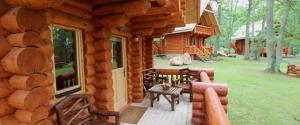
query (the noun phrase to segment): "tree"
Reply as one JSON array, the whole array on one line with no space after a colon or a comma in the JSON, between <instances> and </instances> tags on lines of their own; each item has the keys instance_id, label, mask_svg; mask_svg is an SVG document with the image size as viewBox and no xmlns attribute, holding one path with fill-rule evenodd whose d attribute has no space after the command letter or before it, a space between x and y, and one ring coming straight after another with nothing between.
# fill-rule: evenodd
<instances>
[{"instance_id":1,"label":"tree","mask_svg":"<svg viewBox=\"0 0 300 125\"><path fill-rule=\"evenodd\" d=\"M280 29L279 35L277 43L277 48L276 59L275 68L275 72L280 72L280 66L282 58L282 41L283 43L285 29L288 18L289 13L291 6L291 0L286 0L286 2L283 16L282 17L280 24L281 24Z\"/></svg>"},{"instance_id":2,"label":"tree","mask_svg":"<svg viewBox=\"0 0 300 125\"><path fill-rule=\"evenodd\" d=\"M247 17L246 24L246 32L245 47L244 58L245 60L249 60L250 56L249 47L250 49L249 45L250 37L249 33L250 35L250 21L251 17L252 5L252 0L248 0L249 4L248 2L247 16L246 19Z\"/></svg>"},{"instance_id":3,"label":"tree","mask_svg":"<svg viewBox=\"0 0 300 125\"><path fill-rule=\"evenodd\" d=\"M275 64L274 62L274 58L275 56L273 54L274 49L274 45L273 43L274 39L273 22L273 7L274 1L272 0L266 0L267 8L267 21L266 19L267 25L266 35L267 49L267 55L268 69L266 70L272 71L270 72L274 71Z\"/></svg>"},{"instance_id":4,"label":"tree","mask_svg":"<svg viewBox=\"0 0 300 125\"><path fill-rule=\"evenodd\" d=\"M214 46L214 50L213 55L216 56L218 51L219 51L220 47L220 36L217 36ZM222 4L219 0L218 2L218 20L219 24L221 24L221 20L222 10Z\"/></svg>"}]
</instances>

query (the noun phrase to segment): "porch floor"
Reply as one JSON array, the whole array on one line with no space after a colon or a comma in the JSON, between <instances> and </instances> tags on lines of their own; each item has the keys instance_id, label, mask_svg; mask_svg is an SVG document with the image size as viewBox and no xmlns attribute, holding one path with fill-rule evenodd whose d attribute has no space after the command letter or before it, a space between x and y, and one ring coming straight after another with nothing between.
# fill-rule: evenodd
<instances>
[{"instance_id":1,"label":"porch floor","mask_svg":"<svg viewBox=\"0 0 300 125\"><path fill-rule=\"evenodd\" d=\"M138 124L121 123L121 125L192 125L191 121L192 115L192 104L189 100L189 95L186 94L180 95L180 104L176 104L175 107L175 111L171 111L171 106L163 96L160 97L160 102L154 101L153 106L154 107L150 107L150 100L149 96L146 96L143 101L144 102L138 103L134 103L130 104L133 106L137 106L148 107L147 111L144 113L143 117L139 120Z\"/></svg>"}]
</instances>

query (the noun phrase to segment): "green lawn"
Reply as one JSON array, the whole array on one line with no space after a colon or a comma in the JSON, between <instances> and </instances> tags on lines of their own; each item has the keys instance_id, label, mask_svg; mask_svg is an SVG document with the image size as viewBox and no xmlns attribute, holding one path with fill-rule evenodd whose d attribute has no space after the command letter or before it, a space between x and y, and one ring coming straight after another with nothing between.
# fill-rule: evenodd
<instances>
[{"instance_id":1,"label":"green lawn","mask_svg":"<svg viewBox=\"0 0 300 125\"><path fill-rule=\"evenodd\" d=\"M264 72L266 65L265 61L244 61L240 55L236 58L223 57L221 61L205 63L198 61L194 61L191 65L179 67L171 66L166 58L155 58L155 67L162 68L178 68L187 67L194 68L211 67L215 68L215 83L227 83L229 86L229 116L233 125L300 125L300 78L296 78L290 77L284 74L273 74ZM300 65L300 58L291 58L287 59L284 59L281 68L284 73L286 72L287 62L292 61L299 65Z\"/></svg>"}]
</instances>

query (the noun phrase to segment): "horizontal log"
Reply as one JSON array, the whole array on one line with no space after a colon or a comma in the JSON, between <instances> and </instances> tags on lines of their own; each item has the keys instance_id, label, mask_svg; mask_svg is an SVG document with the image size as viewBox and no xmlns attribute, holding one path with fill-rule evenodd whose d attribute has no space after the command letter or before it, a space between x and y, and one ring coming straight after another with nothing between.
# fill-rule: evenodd
<instances>
[{"instance_id":1,"label":"horizontal log","mask_svg":"<svg viewBox=\"0 0 300 125\"><path fill-rule=\"evenodd\" d=\"M0 99L3 98L7 97L8 96L12 93L14 92L14 90L9 83L10 82L6 79L0 79Z\"/></svg>"},{"instance_id":2,"label":"horizontal log","mask_svg":"<svg viewBox=\"0 0 300 125\"><path fill-rule=\"evenodd\" d=\"M8 115L6 116L5 116L1 118L0 119L0 125L20 125L20 124L15 118L13 115Z\"/></svg>"},{"instance_id":3,"label":"horizontal log","mask_svg":"<svg viewBox=\"0 0 300 125\"><path fill-rule=\"evenodd\" d=\"M126 13L127 16L132 16L145 14L148 10L149 9L151 8L151 3L146 0L139 0L137 1L131 1L119 3L115 3L103 6L100 6L93 11L93 15L96 16L100 16L113 14L118 13Z\"/></svg>"},{"instance_id":4,"label":"horizontal log","mask_svg":"<svg viewBox=\"0 0 300 125\"><path fill-rule=\"evenodd\" d=\"M130 26L131 29L135 29L148 28L162 28L167 26L168 25L168 21L166 20L158 20L156 21L142 22L136 23L132 23Z\"/></svg>"},{"instance_id":5,"label":"horizontal log","mask_svg":"<svg viewBox=\"0 0 300 125\"><path fill-rule=\"evenodd\" d=\"M154 7L149 9L145 15L154 15L167 14L171 14L171 13L180 11L180 0L168 0L166 4L162 7Z\"/></svg>"},{"instance_id":6,"label":"horizontal log","mask_svg":"<svg viewBox=\"0 0 300 125\"><path fill-rule=\"evenodd\" d=\"M13 6L24 6L30 8L39 9L43 9L51 7L56 7L62 4L64 2L60 0L37 0L39 1L33 0L6 0L7 3Z\"/></svg>"},{"instance_id":7,"label":"horizontal log","mask_svg":"<svg viewBox=\"0 0 300 125\"><path fill-rule=\"evenodd\" d=\"M111 61L112 57L111 51L97 51L94 55L95 60L98 61L104 61L102 62L107 61Z\"/></svg>"},{"instance_id":8,"label":"horizontal log","mask_svg":"<svg viewBox=\"0 0 300 125\"><path fill-rule=\"evenodd\" d=\"M103 79L111 79L112 77L112 73L110 72L106 72L108 73L98 73L94 76L100 80Z\"/></svg>"},{"instance_id":9,"label":"horizontal log","mask_svg":"<svg viewBox=\"0 0 300 125\"><path fill-rule=\"evenodd\" d=\"M211 124L218 125L230 125L230 122L227 115L222 106L220 102L219 98L217 94L213 88L208 88L205 90L205 94L206 106L208 122Z\"/></svg>"},{"instance_id":10,"label":"horizontal log","mask_svg":"<svg viewBox=\"0 0 300 125\"><path fill-rule=\"evenodd\" d=\"M174 27L168 27L166 28L158 28L154 29L154 32L152 33L157 34L170 33L174 31Z\"/></svg>"},{"instance_id":11,"label":"horizontal log","mask_svg":"<svg viewBox=\"0 0 300 125\"><path fill-rule=\"evenodd\" d=\"M192 107L193 111L196 110L206 110L205 107L205 102L204 101L202 102L192 102Z\"/></svg>"},{"instance_id":12,"label":"horizontal log","mask_svg":"<svg viewBox=\"0 0 300 125\"><path fill-rule=\"evenodd\" d=\"M96 83L95 81L93 85L97 88L100 89L108 89L113 87L113 82L111 78L109 79L100 79L96 78Z\"/></svg>"},{"instance_id":13,"label":"horizontal log","mask_svg":"<svg viewBox=\"0 0 300 125\"><path fill-rule=\"evenodd\" d=\"M94 95L95 99L98 101L103 101L108 102L109 101L113 101L114 96L114 92L112 88L108 89L97 89L95 94Z\"/></svg>"},{"instance_id":14,"label":"horizontal log","mask_svg":"<svg viewBox=\"0 0 300 125\"><path fill-rule=\"evenodd\" d=\"M23 47L32 46L38 47L42 45L43 44L43 40L41 39L39 34L36 32L31 31L27 31L27 32L12 34L7 37L7 39L11 45L19 47Z\"/></svg>"},{"instance_id":15,"label":"horizontal log","mask_svg":"<svg viewBox=\"0 0 300 125\"><path fill-rule=\"evenodd\" d=\"M42 51L46 57L51 58L54 54L54 46L51 44L45 44L47 45L43 45L39 47Z\"/></svg>"},{"instance_id":16,"label":"horizontal log","mask_svg":"<svg viewBox=\"0 0 300 125\"><path fill-rule=\"evenodd\" d=\"M68 14L81 18L89 20L93 19L92 18L92 14L89 13L89 12L76 7L72 6L69 5L64 3L64 4L61 5L54 8L55 9Z\"/></svg>"},{"instance_id":17,"label":"horizontal log","mask_svg":"<svg viewBox=\"0 0 300 125\"><path fill-rule=\"evenodd\" d=\"M32 111L38 107L46 103L49 98L50 100L50 93L48 89L49 88L43 87L38 87L40 88L36 88L31 91L19 90L15 91L14 93L10 95L8 99L8 103L12 106L16 108L25 110Z\"/></svg>"},{"instance_id":18,"label":"horizontal log","mask_svg":"<svg viewBox=\"0 0 300 125\"><path fill-rule=\"evenodd\" d=\"M0 59L2 59L6 54L7 56L7 53L11 50L13 46L9 43L5 37L0 36Z\"/></svg>"},{"instance_id":19,"label":"horizontal log","mask_svg":"<svg viewBox=\"0 0 300 125\"><path fill-rule=\"evenodd\" d=\"M109 72L113 69L112 68L111 62L98 62L95 64L96 72L98 73L102 73Z\"/></svg>"},{"instance_id":20,"label":"horizontal log","mask_svg":"<svg viewBox=\"0 0 300 125\"><path fill-rule=\"evenodd\" d=\"M132 33L137 35L146 36L151 35L153 33L154 29L150 28L146 28L142 29L135 29L131 31Z\"/></svg>"},{"instance_id":21,"label":"horizontal log","mask_svg":"<svg viewBox=\"0 0 300 125\"><path fill-rule=\"evenodd\" d=\"M0 15L2 15L6 12L11 8L11 6L7 4L7 2L5 0L0 0ZM0 29L2 29L0 28ZM0 26L1 27L1 26Z\"/></svg>"},{"instance_id":22,"label":"horizontal log","mask_svg":"<svg viewBox=\"0 0 300 125\"><path fill-rule=\"evenodd\" d=\"M0 78L6 78L12 75L13 74L9 73L3 69L3 68L0 64Z\"/></svg>"},{"instance_id":23,"label":"horizontal log","mask_svg":"<svg viewBox=\"0 0 300 125\"><path fill-rule=\"evenodd\" d=\"M47 119L45 119L40 121L35 125L54 125L51 120Z\"/></svg>"},{"instance_id":24,"label":"horizontal log","mask_svg":"<svg viewBox=\"0 0 300 125\"><path fill-rule=\"evenodd\" d=\"M88 32L84 32L84 36L82 37L84 37L84 41L85 43L89 43L94 41L94 37L93 37L92 33Z\"/></svg>"},{"instance_id":25,"label":"horizontal log","mask_svg":"<svg viewBox=\"0 0 300 125\"><path fill-rule=\"evenodd\" d=\"M79 18L72 15L61 12L56 10L50 9L48 9L47 12L48 17L49 21L50 22L56 24L68 26L84 29L85 31L89 32L93 31L94 27L90 21L85 19Z\"/></svg>"},{"instance_id":26,"label":"horizontal log","mask_svg":"<svg viewBox=\"0 0 300 125\"><path fill-rule=\"evenodd\" d=\"M164 14L160 14L162 15L157 15L143 16L139 16L131 18L131 23L136 23L149 22L153 21L166 20L170 19L172 17L171 14L166 14L168 15Z\"/></svg>"},{"instance_id":27,"label":"horizontal log","mask_svg":"<svg viewBox=\"0 0 300 125\"><path fill-rule=\"evenodd\" d=\"M205 118L193 117L192 118L192 123L198 125L199 123L199 125L207 123L205 121Z\"/></svg>"},{"instance_id":28,"label":"horizontal log","mask_svg":"<svg viewBox=\"0 0 300 125\"><path fill-rule=\"evenodd\" d=\"M151 2L154 2L160 6L164 6L167 2L169 0L151 0Z\"/></svg>"},{"instance_id":29,"label":"horizontal log","mask_svg":"<svg viewBox=\"0 0 300 125\"><path fill-rule=\"evenodd\" d=\"M29 75L16 75L12 76L9 80L11 86L16 89L29 90L33 89L34 88L43 86L47 86L51 84L53 84L46 81L47 80L47 76L46 75L38 74L30 74L32 75L27 76Z\"/></svg>"},{"instance_id":30,"label":"horizontal log","mask_svg":"<svg viewBox=\"0 0 300 125\"><path fill-rule=\"evenodd\" d=\"M91 85L86 85L86 88L87 94L94 95L97 89L95 86L90 84Z\"/></svg>"},{"instance_id":31,"label":"horizontal log","mask_svg":"<svg viewBox=\"0 0 300 125\"><path fill-rule=\"evenodd\" d=\"M8 115L14 112L15 112L16 109L9 105L6 99L0 99L0 118L4 116ZM1 125L1 122L0 124Z\"/></svg>"},{"instance_id":32,"label":"horizontal log","mask_svg":"<svg viewBox=\"0 0 300 125\"><path fill-rule=\"evenodd\" d=\"M85 59L86 65L93 65L97 62L96 61L93 54L87 54L86 56L85 54Z\"/></svg>"},{"instance_id":33,"label":"horizontal log","mask_svg":"<svg viewBox=\"0 0 300 125\"><path fill-rule=\"evenodd\" d=\"M102 16L98 18L97 18L93 21L95 26L101 27L105 26L106 27L119 27L124 26L128 23L130 19L127 15L123 14L111 14L113 15L108 15Z\"/></svg>"},{"instance_id":34,"label":"horizontal log","mask_svg":"<svg viewBox=\"0 0 300 125\"><path fill-rule=\"evenodd\" d=\"M23 7L18 7L10 10L5 14L1 17L1 23L4 28L5 29L11 32L15 33L22 32L30 30L39 32L49 27L48 26L46 16L44 12Z\"/></svg>"},{"instance_id":35,"label":"horizontal log","mask_svg":"<svg viewBox=\"0 0 300 125\"><path fill-rule=\"evenodd\" d=\"M92 4L90 2L86 1L71 0L65 0L64 2L69 5L72 5L73 6L89 12L92 12L93 8Z\"/></svg>"},{"instance_id":36,"label":"horizontal log","mask_svg":"<svg viewBox=\"0 0 300 125\"><path fill-rule=\"evenodd\" d=\"M86 76L93 76L97 73L96 72L94 65L86 65Z\"/></svg>"},{"instance_id":37,"label":"horizontal log","mask_svg":"<svg viewBox=\"0 0 300 125\"><path fill-rule=\"evenodd\" d=\"M95 77L91 76L92 77L86 77L85 80L86 84L92 84L96 81Z\"/></svg>"},{"instance_id":38,"label":"horizontal log","mask_svg":"<svg viewBox=\"0 0 300 125\"><path fill-rule=\"evenodd\" d=\"M206 116L206 115L205 111L201 110L195 110L192 112L192 116L195 117L201 117L199 118L203 117L202 118Z\"/></svg>"},{"instance_id":39,"label":"horizontal log","mask_svg":"<svg viewBox=\"0 0 300 125\"><path fill-rule=\"evenodd\" d=\"M203 94L193 93L193 97L192 101L195 102L204 102L204 95Z\"/></svg>"},{"instance_id":40,"label":"horizontal log","mask_svg":"<svg viewBox=\"0 0 300 125\"><path fill-rule=\"evenodd\" d=\"M96 51L94 46L93 43L85 43L85 47L86 49L85 54L94 54L95 52Z\"/></svg>"},{"instance_id":41,"label":"horizontal log","mask_svg":"<svg viewBox=\"0 0 300 125\"><path fill-rule=\"evenodd\" d=\"M198 82L192 82L192 89L193 93L196 93L203 94L206 89L209 88L213 88L219 96L227 96L228 92L228 88L227 84L214 84L210 83Z\"/></svg>"},{"instance_id":42,"label":"horizontal log","mask_svg":"<svg viewBox=\"0 0 300 125\"><path fill-rule=\"evenodd\" d=\"M3 28L3 27L0 22L0 36L5 36L9 34L9 32Z\"/></svg>"},{"instance_id":43,"label":"horizontal log","mask_svg":"<svg viewBox=\"0 0 300 125\"><path fill-rule=\"evenodd\" d=\"M114 105L113 101L106 102L102 101L97 101L96 100L95 105L98 110L108 110L112 111L114 106Z\"/></svg>"},{"instance_id":44,"label":"horizontal log","mask_svg":"<svg viewBox=\"0 0 300 125\"><path fill-rule=\"evenodd\" d=\"M106 50L110 51L112 49L112 45L111 41L107 40L98 40L94 42L94 46L97 51L102 51Z\"/></svg>"},{"instance_id":45,"label":"horizontal log","mask_svg":"<svg viewBox=\"0 0 300 125\"><path fill-rule=\"evenodd\" d=\"M47 107L39 107L33 111L19 110L16 111L14 115L17 120L23 123L30 124L34 124L42 120L47 118L48 117L49 111Z\"/></svg>"},{"instance_id":46,"label":"horizontal log","mask_svg":"<svg viewBox=\"0 0 300 125\"><path fill-rule=\"evenodd\" d=\"M94 38L103 39L107 40L111 38L112 34L111 30L110 29L105 27L100 27L102 28L96 28L98 29L94 32L93 33Z\"/></svg>"},{"instance_id":47,"label":"horizontal log","mask_svg":"<svg viewBox=\"0 0 300 125\"><path fill-rule=\"evenodd\" d=\"M46 68L46 63L47 59L41 50L41 49L36 48L32 47L28 47L26 48L13 48L2 60L2 65L5 70L12 73L22 74L26 74L39 73L44 72ZM34 57L34 61L33 59Z\"/></svg>"}]
</instances>

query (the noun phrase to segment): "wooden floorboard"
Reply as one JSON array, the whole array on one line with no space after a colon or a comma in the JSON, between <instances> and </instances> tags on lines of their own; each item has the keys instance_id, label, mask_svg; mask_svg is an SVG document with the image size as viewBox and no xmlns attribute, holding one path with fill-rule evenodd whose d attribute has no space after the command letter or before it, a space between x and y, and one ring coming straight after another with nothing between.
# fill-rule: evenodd
<instances>
[{"instance_id":1,"label":"wooden floorboard","mask_svg":"<svg viewBox=\"0 0 300 125\"><path fill-rule=\"evenodd\" d=\"M149 96L146 96L146 97L142 103L136 103L130 104L134 106L139 106L148 107L147 111L145 113L141 119L139 120L138 124L121 123L121 125L192 125L191 121L192 115L192 104L189 100L189 95L180 95L180 104L175 105L175 111L171 111L171 106L164 97L160 96L160 100L159 102L155 101L153 107L150 107L150 101Z\"/></svg>"}]
</instances>

